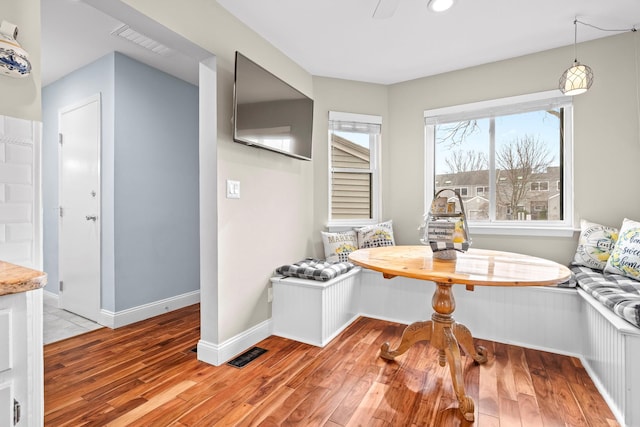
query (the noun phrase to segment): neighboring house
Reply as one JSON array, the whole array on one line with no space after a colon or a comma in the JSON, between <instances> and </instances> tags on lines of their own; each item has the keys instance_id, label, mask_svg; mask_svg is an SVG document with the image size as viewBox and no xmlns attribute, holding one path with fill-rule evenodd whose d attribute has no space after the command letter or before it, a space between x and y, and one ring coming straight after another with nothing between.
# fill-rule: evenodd
<instances>
[{"instance_id":1,"label":"neighboring house","mask_svg":"<svg viewBox=\"0 0 640 427\"><path fill-rule=\"evenodd\" d=\"M358 174L332 171L332 201L332 218L367 218L371 212L371 174L359 173ZM331 137L331 160L333 168L348 169L370 169L370 150L332 132Z\"/></svg>"},{"instance_id":2,"label":"neighboring house","mask_svg":"<svg viewBox=\"0 0 640 427\"><path fill-rule=\"evenodd\" d=\"M554 166L547 168L544 172L532 174L525 182L510 182L508 176L515 174L497 172L496 177L497 189L497 207L496 218L503 220L561 220L560 191L560 167ZM447 188L458 191L465 205L466 214L470 220L487 220L489 216L489 170L479 170L435 175L436 190ZM511 196L514 186L524 187L515 207L511 205Z\"/></svg>"}]
</instances>

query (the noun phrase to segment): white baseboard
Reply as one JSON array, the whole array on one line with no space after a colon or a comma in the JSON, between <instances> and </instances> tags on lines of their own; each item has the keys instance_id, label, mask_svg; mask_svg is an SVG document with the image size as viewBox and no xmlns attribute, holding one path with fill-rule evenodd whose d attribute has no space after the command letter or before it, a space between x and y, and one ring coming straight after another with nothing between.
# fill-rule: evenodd
<instances>
[{"instance_id":1,"label":"white baseboard","mask_svg":"<svg viewBox=\"0 0 640 427\"><path fill-rule=\"evenodd\" d=\"M198 343L197 348L197 354L198 360L217 366L221 365L232 358L272 335L272 321L269 319L231 338L220 344L215 344L201 339Z\"/></svg>"},{"instance_id":2,"label":"white baseboard","mask_svg":"<svg viewBox=\"0 0 640 427\"><path fill-rule=\"evenodd\" d=\"M99 324L115 329L124 326L162 314L195 304L200 302L200 290L157 301L117 312L102 309L100 314Z\"/></svg>"}]
</instances>

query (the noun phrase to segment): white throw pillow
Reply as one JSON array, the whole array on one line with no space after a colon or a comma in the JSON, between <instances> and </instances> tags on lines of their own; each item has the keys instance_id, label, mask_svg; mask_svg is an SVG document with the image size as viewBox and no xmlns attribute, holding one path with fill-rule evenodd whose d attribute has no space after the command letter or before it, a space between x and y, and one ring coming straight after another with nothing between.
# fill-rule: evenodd
<instances>
[{"instance_id":1,"label":"white throw pillow","mask_svg":"<svg viewBox=\"0 0 640 427\"><path fill-rule=\"evenodd\" d=\"M325 255L326 260L330 262L347 262L349 253L357 249L357 236L355 231L349 230L351 231L339 232L333 232L335 233L321 231Z\"/></svg>"},{"instance_id":2,"label":"white throw pillow","mask_svg":"<svg viewBox=\"0 0 640 427\"><path fill-rule=\"evenodd\" d=\"M358 240L358 248L369 248L395 245L393 231L392 220L381 223L356 229Z\"/></svg>"},{"instance_id":3,"label":"white throw pillow","mask_svg":"<svg viewBox=\"0 0 640 427\"><path fill-rule=\"evenodd\" d=\"M616 228L590 222L583 219L581 222L581 231L578 244L574 258L573 263L575 265L585 266L593 269L604 270L610 255L615 245L618 238L618 229Z\"/></svg>"},{"instance_id":4,"label":"white throw pillow","mask_svg":"<svg viewBox=\"0 0 640 427\"><path fill-rule=\"evenodd\" d=\"M620 230L618 239L605 267L605 272L624 275L633 279L640 280L640 222L635 221L625 218Z\"/></svg>"}]
</instances>

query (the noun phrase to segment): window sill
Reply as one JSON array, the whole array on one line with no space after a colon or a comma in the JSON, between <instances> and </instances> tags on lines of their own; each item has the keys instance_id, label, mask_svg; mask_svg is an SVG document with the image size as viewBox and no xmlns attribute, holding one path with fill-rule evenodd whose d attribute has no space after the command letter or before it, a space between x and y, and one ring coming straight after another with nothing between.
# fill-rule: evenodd
<instances>
[{"instance_id":1,"label":"window sill","mask_svg":"<svg viewBox=\"0 0 640 427\"><path fill-rule=\"evenodd\" d=\"M469 232L471 236L478 235L518 236L556 237L573 237L575 233L579 233L581 230L568 226L533 226L527 223L491 224L483 225L470 223L469 226ZM328 232L341 232L348 231L365 226L377 224L377 221L361 221L363 222L343 223L329 223L326 226Z\"/></svg>"},{"instance_id":2,"label":"window sill","mask_svg":"<svg viewBox=\"0 0 640 427\"><path fill-rule=\"evenodd\" d=\"M497 235L520 236L555 237L573 237L575 233L580 232L580 229L576 229L570 226L535 226L525 223L510 224L506 225L490 224L485 225L473 224L469 224L469 231L471 235Z\"/></svg>"}]
</instances>

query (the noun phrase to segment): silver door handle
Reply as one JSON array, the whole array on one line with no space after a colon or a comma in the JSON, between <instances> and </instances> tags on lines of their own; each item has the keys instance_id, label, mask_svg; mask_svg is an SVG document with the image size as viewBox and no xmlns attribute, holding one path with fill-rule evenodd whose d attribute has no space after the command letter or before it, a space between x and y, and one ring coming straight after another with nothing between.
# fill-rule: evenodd
<instances>
[{"instance_id":1,"label":"silver door handle","mask_svg":"<svg viewBox=\"0 0 640 427\"><path fill-rule=\"evenodd\" d=\"M97 216L95 215L88 215L85 217L87 221L94 221L94 223L97 219Z\"/></svg>"}]
</instances>

